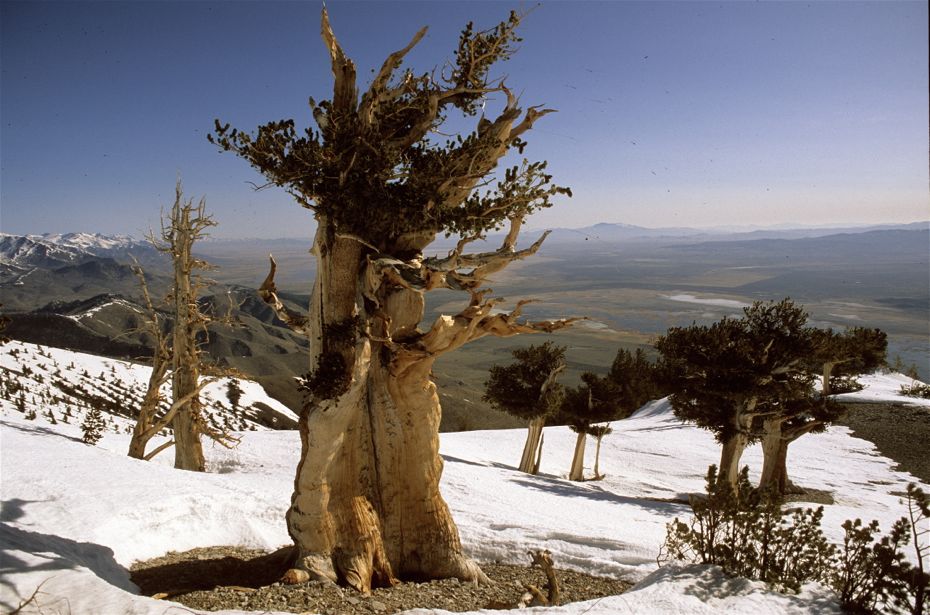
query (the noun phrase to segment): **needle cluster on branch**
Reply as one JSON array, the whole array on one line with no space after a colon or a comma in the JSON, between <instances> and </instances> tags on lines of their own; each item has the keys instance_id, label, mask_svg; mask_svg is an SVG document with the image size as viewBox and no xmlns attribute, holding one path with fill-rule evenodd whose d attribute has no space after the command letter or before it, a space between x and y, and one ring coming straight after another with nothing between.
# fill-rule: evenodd
<instances>
[{"instance_id":1,"label":"needle cluster on branch","mask_svg":"<svg viewBox=\"0 0 930 615\"><path fill-rule=\"evenodd\" d=\"M275 121L260 126L255 134L241 132L217 120L210 141L246 159L273 184L288 189L301 204L333 223L338 232L353 235L379 251L403 258L403 248L421 249L424 234L448 233L471 237L504 227L508 220L520 219L539 208L548 206L550 197L570 190L552 184L544 162L524 162L506 170L493 189L486 179L509 148L523 149L522 135L551 110L535 107L522 111L514 94L500 81L491 81L487 73L492 63L510 56L518 39L514 31L521 18L516 14L493 29L475 32L470 24L461 35L454 63L437 78L433 72L416 76L409 70L397 75L402 59L425 34L425 28L418 32L406 47L388 56L365 93L359 97L354 63L347 58L334 36L324 10L322 33L329 49L335 82L332 101L309 102L317 127L298 132L294 120ZM507 102L495 119L480 118L474 131L437 145L431 138L453 108L466 115L477 115L486 100L501 95ZM409 246L398 240L408 235Z\"/></svg>"}]
</instances>

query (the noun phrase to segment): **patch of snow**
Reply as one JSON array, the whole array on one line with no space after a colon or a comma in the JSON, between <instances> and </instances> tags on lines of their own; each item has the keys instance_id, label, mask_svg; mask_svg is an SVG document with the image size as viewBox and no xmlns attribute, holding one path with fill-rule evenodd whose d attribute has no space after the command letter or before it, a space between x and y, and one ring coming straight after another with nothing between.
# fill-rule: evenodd
<instances>
[{"instance_id":1,"label":"patch of snow","mask_svg":"<svg viewBox=\"0 0 930 615\"><path fill-rule=\"evenodd\" d=\"M735 300L716 298L699 298L689 294L678 294L674 295L662 295L663 298L673 301L704 305L708 305L736 309L741 309L750 306L747 303Z\"/></svg>"}]
</instances>

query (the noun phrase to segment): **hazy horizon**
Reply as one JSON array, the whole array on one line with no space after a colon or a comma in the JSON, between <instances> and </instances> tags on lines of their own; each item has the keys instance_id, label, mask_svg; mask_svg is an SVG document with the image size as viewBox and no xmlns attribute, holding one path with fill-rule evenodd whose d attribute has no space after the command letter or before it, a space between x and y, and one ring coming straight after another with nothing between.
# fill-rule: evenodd
<instances>
[{"instance_id":1,"label":"hazy horizon","mask_svg":"<svg viewBox=\"0 0 930 615\"><path fill-rule=\"evenodd\" d=\"M589 229L602 225L642 229L648 231L677 230L709 233L734 234L757 232L776 232L783 231L864 229L924 225L930 226L930 218L908 222L894 223L865 223L861 224L837 222L833 224L813 225L784 223L768 225L727 225L705 226L682 226L670 227L634 225L621 222L596 222L590 225L575 227L550 227L526 225L523 232L532 234L550 230L576 231ZM36 231L21 233L15 233L0 229L0 235L39 237L75 235L83 234L107 237L128 237L134 240L145 240L144 235L137 233L106 233L85 229L58 232L48 231ZM199 242L222 241L239 241L312 240L312 235L288 235L284 234L273 236L227 235L215 236L207 233ZM441 233L436 239L442 238Z\"/></svg>"}]
</instances>

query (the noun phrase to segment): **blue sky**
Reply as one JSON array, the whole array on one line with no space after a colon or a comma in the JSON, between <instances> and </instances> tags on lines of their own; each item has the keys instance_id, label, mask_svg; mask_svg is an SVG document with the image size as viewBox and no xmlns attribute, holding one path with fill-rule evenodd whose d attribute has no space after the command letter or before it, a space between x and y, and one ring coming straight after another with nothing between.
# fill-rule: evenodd
<instances>
[{"instance_id":1,"label":"blue sky","mask_svg":"<svg viewBox=\"0 0 930 615\"><path fill-rule=\"evenodd\" d=\"M356 60L362 85L388 53L403 46L420 26L429 25L429 34L409 56L410 65L421 73L451 58L460 30L469 19L486 28L505 18L510 9L532 10L523 22L521 51L498 69L525 105L544 104L560 111L542 119L528 136L527 156L548 161L557 182L571 187L575 195L529 221L530 227L581 226L604 221L652 226L695 226L909 222L930 217L928 190L928 19L926 2L542 2L336 2L328 2L334 29L349 56ZM219 225L212 234L223 237L310 236L313 219L280 189L254 192L249 182L262 182L245 162L210 145L205 139L216 117L249 131L265 121L294 117L301 126L311 121L306 98L326 99L331 92L328 58L318 33L320 2L17 2L0 2L0 231L16 233L87 231L140 235L157 222L160 207L170 205L176 176L181 175L188 197L204 196Z\"/></svg>"}]
</instances>

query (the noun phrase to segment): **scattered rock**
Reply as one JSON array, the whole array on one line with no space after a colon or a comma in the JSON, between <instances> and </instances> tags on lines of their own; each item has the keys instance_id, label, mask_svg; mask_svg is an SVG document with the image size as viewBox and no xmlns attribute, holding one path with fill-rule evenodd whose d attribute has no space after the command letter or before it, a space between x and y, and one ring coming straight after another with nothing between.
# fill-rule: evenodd
<instances>
[{"instance_id":1,"label":"scattered rock","mask_svg":"<svg viewBox=\"0 0 930 615\"><path fill-rule=\"evenodd\" d=\"M523 565L482 564L482 568L493 584L477 585L450 579L422 583L402 582L390 588L375 588L369 599L351 590L344 590L334 584L313 582L293 584L277 582L293 563L287 557L234 547L213 547L184 553L173 553L154 560L133 564L131 577L145 595L171 592L170 599L189 608L210 611L229 609L263 611L273 610L300 613L329 613L341 615L387 615L415 608L432 608L458 612L483 609L493 605L497 608L514 608L529 585L543 587L548 581L541 570ZM625 581L591 576L573 571L557 570L563 604L623 593L632 585ZM244 592L246 586L255 591ZM241 586L231 591L231 585Z\"/></svg>"}]
</instances>

